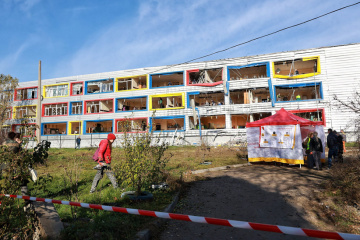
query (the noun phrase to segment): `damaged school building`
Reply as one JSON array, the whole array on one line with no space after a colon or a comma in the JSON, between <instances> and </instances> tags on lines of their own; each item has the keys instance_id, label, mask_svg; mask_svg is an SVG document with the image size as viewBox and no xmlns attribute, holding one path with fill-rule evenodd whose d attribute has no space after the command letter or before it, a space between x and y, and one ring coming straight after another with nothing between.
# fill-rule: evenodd
<instances>
[{"instance_id":1,"label":"damaged school building","mask_svg":"<svg viewBox=\"0 0 360 240\"><path fill-rule=\"evenodd\" d=\"M353 112L340 110L336 107L333 99L334 95L345 101L352 97L353 91L359 90L360 62L360 44L343 45L227 59L168 66L153 67L92 74L42 80L41 91L37 86L37 81L20 82L18 87L13 93L13 106L6 111L7 119L3 126L3 131L15 131L27 136L22 127L22 118L26 118L34 125L37 114L41 114L41 139L51 141L53 147L74 147L76 137L81 136L81 147L95 146L110 133L120 136L123 130L122 126L126 119L130 120L129 132L142 132L148 129L173 145L199 144L202 139L212 145L235 144L246 137L246 122L252 122L275 114L279 109L284 108L292 113L309 120L322 122L325 128L344 129L350 138L355 128L348 124L355 116ZM41 112L37 112L37 98L41 95Z\"/></svg>"}]
</instances>

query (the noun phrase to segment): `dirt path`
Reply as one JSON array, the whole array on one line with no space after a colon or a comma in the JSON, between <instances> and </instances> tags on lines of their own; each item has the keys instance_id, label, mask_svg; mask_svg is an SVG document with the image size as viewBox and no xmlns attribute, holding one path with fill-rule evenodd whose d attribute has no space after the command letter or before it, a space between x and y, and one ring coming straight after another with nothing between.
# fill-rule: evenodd
<instances>
[{"instance_id":1,"label":"dirt path","mask_svg":"<svg viewBox=\"0 0 360 240\"><path fill-rule=\"evenodd\" d=\"M282 167L270 165L252 165L228 170L203 174L207 180L194 182L185 197L179 202L178 207L175 211L178 213L251 222L317 229L312 223L316 222L316 214L311 212L314 202L310 203L310 198L320 182L325 179L328 173L327 171L310 171L305 168L291 167ZM162 233L155 239L279 239L309 239L303 237L299 237L274 233L226 227L172 220L168 222Z\"/></svg>"}]
</instances>

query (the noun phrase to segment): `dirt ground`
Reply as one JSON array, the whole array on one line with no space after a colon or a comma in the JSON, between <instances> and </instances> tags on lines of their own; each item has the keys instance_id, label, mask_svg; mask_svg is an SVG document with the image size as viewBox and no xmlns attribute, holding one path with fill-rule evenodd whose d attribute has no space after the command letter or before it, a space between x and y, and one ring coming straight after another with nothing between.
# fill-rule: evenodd
<instances>
[{"instance_id":1,"label":"dirt ground","mask_svg":"<svg viewBox=\"0 0 360 240\"><path fill-rule=\"evenodd\" d=\"M208 172L199 176L204 176L205 180L193 182L185 196L180 200L175 211L177 213L242 221L324 230L334 231L334 228L313 210L321 204L314 199L320 183L328 176L328 170L318 171L296 166L281 166L258 164L215 172ZM155 237L155 239L252 239L310 239L303 237L243 229L173 220L169 220L160 235Z\"/></svg>"}]
</instances>

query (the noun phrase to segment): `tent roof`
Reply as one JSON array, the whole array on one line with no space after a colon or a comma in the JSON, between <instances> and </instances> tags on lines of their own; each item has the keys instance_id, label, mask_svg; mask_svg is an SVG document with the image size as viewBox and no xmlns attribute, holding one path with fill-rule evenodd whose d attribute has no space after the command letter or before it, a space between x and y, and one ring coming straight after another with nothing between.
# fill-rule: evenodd
<instances>
[{"instance_id":1,"label":"tent roof","mask_svg":"<svg viewBox=\"0 0 360 240\"><path fill-rule=\"evenodd\" d=\"M281 108L277 113L273 115L259 120L254 122L250 122L246 124L246 127L258 127L266 125L295 125L299 124L300 126L315 125L321 125L321 122L316 122L305 119L295 115L287 111L283 108Z\"/></svg>"}]
</instances>

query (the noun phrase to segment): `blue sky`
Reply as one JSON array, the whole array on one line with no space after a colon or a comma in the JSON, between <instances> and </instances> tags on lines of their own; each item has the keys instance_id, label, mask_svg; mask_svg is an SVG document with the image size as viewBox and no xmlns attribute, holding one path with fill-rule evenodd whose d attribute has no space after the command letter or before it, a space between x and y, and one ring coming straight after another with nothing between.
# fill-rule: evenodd
<instances>
[{"instance_id":1,"label":"blue sky","mask_svg":"<svg viewBox=\"0 0 360 240\"><path fill-rule=\"evenodd\" d=\"M66 0L0 0L0 73L13 75L21 81L30 81L37 80L38 70L38 61L42 60L42 78L45 79L145 67L158 66L181 63L303 21L352 3L358 2L353 0L346 1L330 0L325 1L309 0L226 0L184 0L180 1L170 0L101 0L84 0L80 1ZM360 43L360 4L312 22L204 59L211 60L327 46L355 43Z\"/></svg>"}]
</instances>

